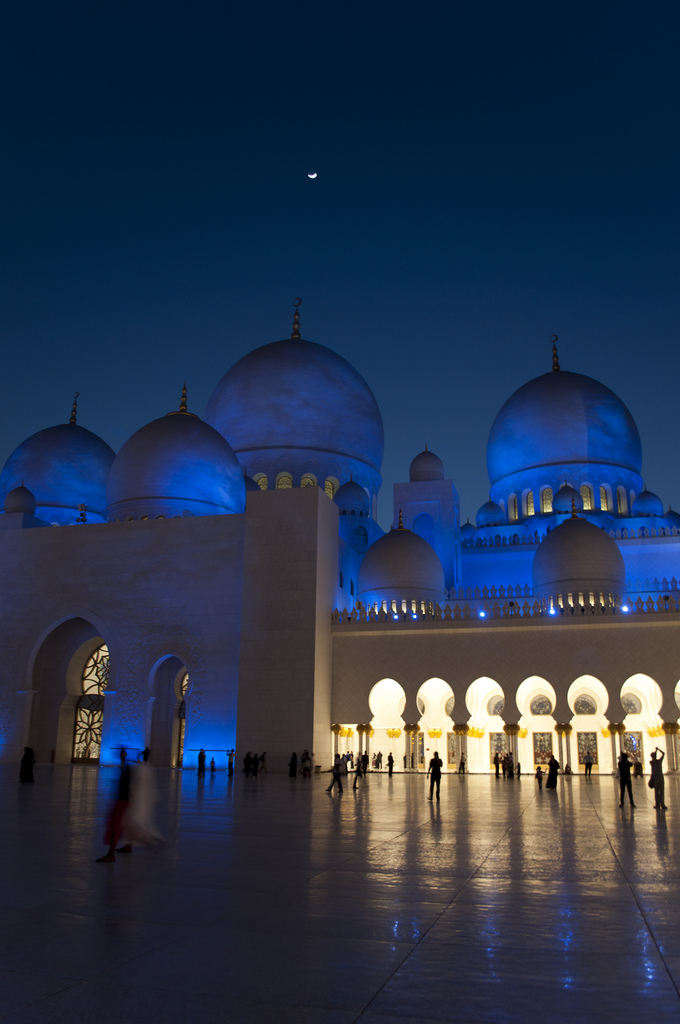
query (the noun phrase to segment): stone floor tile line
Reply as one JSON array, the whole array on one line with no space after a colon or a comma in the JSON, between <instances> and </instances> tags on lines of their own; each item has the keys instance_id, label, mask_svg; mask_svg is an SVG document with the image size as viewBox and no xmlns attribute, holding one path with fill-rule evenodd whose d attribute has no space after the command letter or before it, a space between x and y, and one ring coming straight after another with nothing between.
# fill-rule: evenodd
<instances>
[{"instance_id":1,"label":"stone floor tile line","mask_svg":"<svg viewBox=\"0 0 680 1024\"><path fill-rule=\"evenodd\" d=\"M619 857L597 808L593 803L590 793L588 792L587 797L605 835L613 856L621 871L629 890L648 931L650 938L656 949L663 963L669 978L680 999L680 987L674 976L658 943L647 913L644 907L638 898L636 889L631 882L624 866Z\"/></svg>"},{"instance_id":2,"label":"stone floor tile line","mask_svg":"<svg viewBox=\"0 0 680 1024\"><path fill-rule=\"evenodd\" d=\"M468 885L475 877L495 851L518 823L526 811L527 807L536 799L535 795L527 804L520 806L519 812L515 818L493 844L455 894L452 900L442 908L441 912L423 932L403 958L400 963L396 965L392 973L374 994L351 1024L359 1024L361 1018L366 1012L370 1012L370 1008L379 997L387 986L391 983L407 961L455 903Z\"/></svg>"}]
</instances>

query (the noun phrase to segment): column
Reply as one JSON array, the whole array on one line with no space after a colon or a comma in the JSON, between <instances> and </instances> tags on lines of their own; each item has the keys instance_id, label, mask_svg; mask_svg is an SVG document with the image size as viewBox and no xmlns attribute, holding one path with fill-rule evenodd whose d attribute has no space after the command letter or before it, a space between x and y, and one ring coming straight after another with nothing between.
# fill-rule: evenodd
<instances>
[{"instance_id":1,"label":"column","mask_svg":"<svg viewBox=\"0 0 680 1024\"><path fill-rule=\"evenodd\" d=\"M678 772L678 742L677 737L680 730L680 724L676 721L671 722L664 722L663 727L666 737L667 763L666 772Z\"/></svg>"}]
</instances>

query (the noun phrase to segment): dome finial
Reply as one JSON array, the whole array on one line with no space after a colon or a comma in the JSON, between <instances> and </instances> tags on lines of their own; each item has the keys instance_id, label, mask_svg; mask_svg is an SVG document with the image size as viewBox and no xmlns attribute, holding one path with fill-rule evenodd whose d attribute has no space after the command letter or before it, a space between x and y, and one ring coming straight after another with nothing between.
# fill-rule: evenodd
<instances>
[{"instance_id":1,"label":"dome finial","mask_svg":"<svg viewBox=\"0 0 680 1024\"><path fill-rule=\"evenodd\" d=\"M184 382L181 392L181 398L178 410L173 410L166 414L166 416L185 415L190 417L197 418L196 414L191 413L188 411L187 396L187 389L186 382Z\"/></svg>"},{"instance_id":2,"label":"dome finial","mask_svg":"<svg viewBox=\"0 0 680 1024\"><path fill-rule=\"evenodd\" d=\"M296 340L301 340L300 329L300 324L299 307L302 301L299 297L294 300L295 311L292 330L291 339Z\"/></svg>"},{"instance_id":3,"label":"dome finial","mask_svg":"<svg viewBox=\"0 0 680 1024\"><path fill-rule=\"evenodd\" d=\"M552 345L552 368L553 372L559 371L560 368L556 344L558 340L558 336L553 334L550 338Z\"/></svg>"},{"instance_id":4,"label":"dome finial","mask_svg":"<svg viewBox=\"0 0 680 1024\"><path fill-rule=\"evenodd\" d=\"M76 391L73 396L73 402L69 424L72 425L77 425L77 400L79 396L79 392Z\"/></svg>"},{"instance_id":5,"label":"dome finial","mask_svg":"<svg viewBox=\"0 0 680 1024\"><path fill-rule=\"evenodd\" d=\"M576 495L572 494L571 501L571 507L572 505L571 514L571 519L577 519L579 518L577 514L576 507L575 496Z\"/></svg>"},{"instance_id":6,"label":"dome finial","mask_svg":"<svg viewBox=\"0 0 680 1024\"><path fill-rule=\"evenodd\" d=\"M402 510L400 507L399 511L398 520L398 529L401 530L405 529L404 527Z\"/></svg>"}]
</instances>

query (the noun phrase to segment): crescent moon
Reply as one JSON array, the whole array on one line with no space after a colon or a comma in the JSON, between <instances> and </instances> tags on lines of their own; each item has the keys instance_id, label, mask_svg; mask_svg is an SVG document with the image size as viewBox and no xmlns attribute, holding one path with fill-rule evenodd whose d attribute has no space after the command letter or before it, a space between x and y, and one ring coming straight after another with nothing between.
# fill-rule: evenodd
<instances>
[{"instance_id":1,"label":"crescent moon","mask_svg":"<svg viewBox=\"0 0 680 1024\"><path fill-rule=\"evenodd\" d=\"M308 173L308 177L311 179L313 179L317 177L317 172L313 171Z\"/></svg>"}]
</instances>

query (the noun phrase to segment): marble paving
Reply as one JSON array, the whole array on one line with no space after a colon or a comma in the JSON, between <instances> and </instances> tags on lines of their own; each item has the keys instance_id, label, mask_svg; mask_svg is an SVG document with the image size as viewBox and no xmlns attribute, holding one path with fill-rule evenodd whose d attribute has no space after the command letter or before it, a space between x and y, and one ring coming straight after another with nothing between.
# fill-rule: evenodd
<instances>
[{"instance_id":1,"label":"marble paving","mask_svg":"<svg viewBox=\"0 0 680 1024\"><path fill-rule=\"evenodd\" d=\"M616 779L560 778L558 792L539 792L531 775L510 783L490 776L444 777L440 802L428 803L424 777L371 775L357 792L325 793L328 775L306 780L276 776L199 779L194 771L156 770L158 822L167 840L161 851L139 850L110 864L96 863L115 780L115 769L37 766L34 786L18 784L18 767L0 767L4 824L1 848L0 1020L24 1024L120 1024L138 1021L147 1024L503 1024L507 1022L592 1022L614 1017L664 1024L680 1020L680 779L666 778L668 812L656 813L646 780L633 780L636 809L619 809Z\"/></svg>"}]
</instances>

